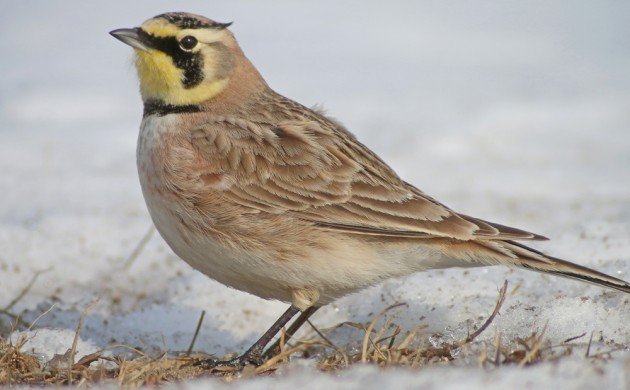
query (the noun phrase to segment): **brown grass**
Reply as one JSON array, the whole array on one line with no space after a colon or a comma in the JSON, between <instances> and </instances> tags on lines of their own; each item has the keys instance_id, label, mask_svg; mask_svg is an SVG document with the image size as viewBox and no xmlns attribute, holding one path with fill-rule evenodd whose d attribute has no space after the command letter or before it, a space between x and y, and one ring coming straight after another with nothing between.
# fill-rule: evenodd
<instances>
[{"instance_id":1,"label":"brown grass","mask_svg":"<svg viewBox=\"0 0 630 390\"><path fill-rule=\"evenodd\" d=\"M479 328L461 340L436 347L426 342L430 335L422 332L425 327L420 326L404 333L391 316L382 322L389 311L403 305L396 304L386 308L375 316L367 326L355 324L343 324L360 328L364 333L358 349L350 351L336 346L320 331L311 324L317 336L313 339L298 341L291 345L282 342L280 353L258 367L246 367L241 373L225 368L208 371L191 364L202 357L188 354L183 357L173 357L166 354L152 358L137 351L137 357L130 359L108 355L102 351L75 359L76 342L79 338L83 321L90 308L85 310L77 327L75 340L65 354L56 356L48 362L40 362L36 357L20 351L27 339L21 338L13 344L0 336L0 385L67 385L80 386L94 384L110 383L125 387L137 387L147 385L159 385L207 376L217 377L226 382L258 375L271 375L291 359L313 356L319 356L318 368L325 372L339 370L354 364L371 364L383 367L402 366L414 369L437 364L450 364L463 356L476 358L481 368L486 369L508 364L523 367L545 361L556 360L573 352L574 341L584 338L585 334L571 338L557 346L546 343L544 338L546 327L524 339L517 338L505 344L500 334L496 334L492 342L475 342L476 338L485 331L498 313L504 301L507 287L506 282L500 292L493 312ZM591 354L589 340L586 357L593 359L607 359L613 350L602 353ZM203 314L197 326L198 330L203 318ZM190 350L195 344L192 340Z\"/></svg>"}]
</instances>

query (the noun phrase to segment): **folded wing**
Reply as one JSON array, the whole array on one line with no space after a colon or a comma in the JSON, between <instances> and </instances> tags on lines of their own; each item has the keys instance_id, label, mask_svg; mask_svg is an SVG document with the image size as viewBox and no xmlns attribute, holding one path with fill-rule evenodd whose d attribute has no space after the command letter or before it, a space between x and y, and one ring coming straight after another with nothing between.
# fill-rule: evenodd
<instances>
[{"instance_id":1,"label":"folded wing","mask_svg":"<svg viewBox=\"0 0 630 390\"><path fill-rule=\"evenodd\" d=\"M220 173L232 176L232 185L225 188L227 197L250 213L287 213L325 229L355 234L400 237L445 237L463 240L479 239L490 240L533 240L545 238L535 234L456 213L399 178L395 172L351 134L334 122L320 119L312 120L288 120L276 123L246 121L238 118L223 117L213 119L191 132L192 141L206 163Z\"/></svg>"}]
</instances>

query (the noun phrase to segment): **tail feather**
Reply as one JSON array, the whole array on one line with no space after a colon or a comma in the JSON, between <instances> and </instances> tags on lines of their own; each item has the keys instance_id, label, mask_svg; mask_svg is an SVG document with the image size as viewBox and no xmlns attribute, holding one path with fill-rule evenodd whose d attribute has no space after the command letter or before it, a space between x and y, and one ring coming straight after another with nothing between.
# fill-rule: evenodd
<instances>
[{"instance_id":1,"label":"tail feather","mask_svg":"<svg viewBox=\"0 0 630 390\"><path fill-rule=\"evenodd\" d=\"M513 259L514 265L527 269L578 280L592 284L613 289L627 293L630 293L630 283L583 266L578 265L564 260L548 256L534 249L513 241L504 241L507 248L513 252L517 257Z\"/></svg>"}]
</instances>

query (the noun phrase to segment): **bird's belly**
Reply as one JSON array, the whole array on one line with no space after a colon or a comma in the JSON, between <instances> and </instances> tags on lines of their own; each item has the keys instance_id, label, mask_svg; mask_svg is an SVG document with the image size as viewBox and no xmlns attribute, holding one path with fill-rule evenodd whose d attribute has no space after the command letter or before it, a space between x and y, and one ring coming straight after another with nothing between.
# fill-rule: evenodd
<instances>
[{"instance_id":1,"label":"bird's belly","mask_svg":"<svg viewBox=\"0 0 630 390\"><path fill-rule=\"evenodd\" d=\"M172 200L145 194L145 199L151 216L156 228L172 250L192 267L209 277L227 286L250 293L265 299L274 299L285 301L291 301L291 288L281 277L282 272L277 271L277 262L255 253L230 246L211 233L201 233L190 228L191 221L186 221L178 207Z\"/></svg>"}]
</instances>

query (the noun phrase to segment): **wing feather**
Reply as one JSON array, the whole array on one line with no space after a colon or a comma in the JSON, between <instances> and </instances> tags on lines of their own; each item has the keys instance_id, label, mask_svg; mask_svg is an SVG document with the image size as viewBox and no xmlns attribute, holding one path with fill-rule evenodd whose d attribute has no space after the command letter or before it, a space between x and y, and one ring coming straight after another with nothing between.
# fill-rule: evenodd
<instances>
[{"instance_id":1,"label":"wing feather","mask_svg":"<svg viewBox=\"0 0 630 390\"><path fill-rule=\"evenodd\" d=\"M312 112L310 117L281 121L277 124L264 121L255 122L229 117L215 118L191 131L191 140L202 159L214 172L230 176L230 185L222 189L226 199L239 205L249 213L288 214L322 228L348 233L397 237L445 237L463 240L478 239L543 239L538 235L456 213L398 177L393 170L338 123ZM297 115L296 110L290 110L293 115Z\"/></svg>"}]
</instances>

